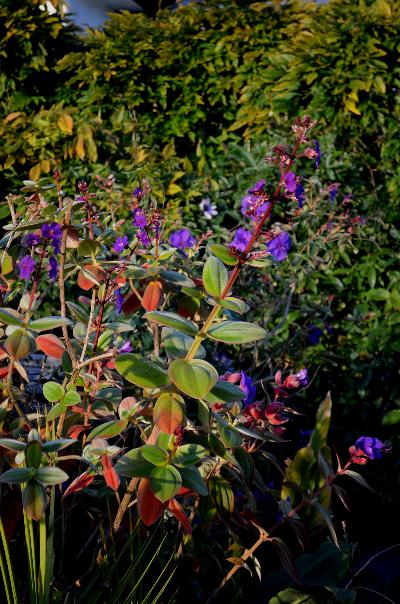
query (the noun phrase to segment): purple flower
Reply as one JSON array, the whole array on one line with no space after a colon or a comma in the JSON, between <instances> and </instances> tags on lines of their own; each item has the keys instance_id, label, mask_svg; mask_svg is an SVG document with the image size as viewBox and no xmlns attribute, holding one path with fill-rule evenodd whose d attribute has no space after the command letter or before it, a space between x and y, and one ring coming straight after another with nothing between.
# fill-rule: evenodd
<instances>
[{"instance_id":1,"label":"purple flower","mask_svg":"<svg viewBox=\"0 0 400 604\"><path fill-rule=\"evenodd\" d=\"M288 172L284 177L284 184L287 191L291 193L294 193L296 188L296 176L294 172Z\"/></svg>"},{"instance_id":2,"label":"purple flower","mask_svg":"<svg viewBox=\"0 0 400 604\"><path fill-rule=\"evenodd\" d=\"M296 186L295 191L295 195L298 203L298 207L301 209L305 200L305 192L302 183L298 183Z\"/></svg>"},{"instance_id":3,"label":"purple flower","mask_svg":"<svg viewBox=\"0 0 400 604\"><path fill-rule=\"evenodd\" d=\"M223 351L218 349L215 353L214 357L219 366L225 370L229 370L232 366L233 363L231 358Z\"/></svg>"},{"instance_id":4,"label":"purple flower","mask_svg":"<svg viewBox=\"0 0 400 604\"><path fill-rule=\"evenodd\" d=\"M194 246L196 241L195 237L194 237L189 229L184 228L174 232L170 234L170 244L174 247L181 250L185 250L186 248L190 248Z\"/></svg>"},{"instance_id":5,"label":"purple flower","mask_svg":"<svg viewBox=\"0 0 400 604\"><path fill-rule=\"evenodd\" d=\"M141 198L143 194L142 188L138 187L133 191L133 196L139 198Z\"/></svg>"},{"instance_id":6,"label":"purple flower","mask_svg":"<svg viewBox=\"0 0 400 604\"><path fill-rule=\"evenodd\" d=\"M308 372L306 368L305 368L296 373L295 375L301 386L306 386L308 383Z\"/></svg>"},{"instance_id":7,"label":"purple flower","mask_svg":"<svg viewBox=\"0 0 400 604\"><path fill-rule=\"evenodd\" d=\"M239 386L246 395L245 399L243 400L243 404L246 406L253 402L256 396L256 388L252 380L245 372L241 371L241 378Z\"/></svg>"},{"instance_id":8,"label":"purple flower","mask_svg":"<svg viewBox=\"0 0 400 604\"><path fill-rule=\"evenodd\" d=\"M263 178L262 180L258 181L252 188L248 189L248 193L259 194L265 193L264 192L264 188L266 184L266 182Z\"/></svg>"},{"instance_id":9,"label":"purple flower","mask_svg":"<svg viewBox=\"0 0 400 604\"><path fill-rule=\"evenodd\" d=\"M22 279L29 280L35 268L35 261L31 256L27 255L20 260L18 264L19 271L21 280Z\"/></svg>"},{"instance_id":10,"label":"purple flower","mask_svg":"<svg viewBox=\"0 0 400 604\"><path fill-rule=\"evenodd\" d=\"M132 211L133 219L133 226L135 226L139 228L144 228L147 224L147 220L146 216L144 212L141 208L136 208Z\"/></svg>"},{"instance_id":11,"label":"purple flower","mask_svg":"<svg viewBox=\"0 0 400 604\"><path fill-rule=\"evenodd\" d=\"M58 266L56 258L52 257L50 257L49 262L49 275L50 279L53 283L56 281L58 274Z\"/></svg>"},{"instance_id":12,"label":"purple flower","mask_svg":"<svg viewBox=\"0 0 400 604\"><path fill-rule=\"evenodd\" d=\"M133 349L130 341L129 340L123 344L118 350L121 353L127 353L132 352Z\"/></svg>"},{"instance_id":13,"label":"purple flower","mask_svg":"<svg viewBox=\"0 0 400 604\"><path fill-rule=\"evenodd\" d=\"M124 299L121 293L121 290L119 289L118 288L115 292L115 297L117 313L120 314L122 310L122 306L124 301Z\"/></svg>"},{"instance_id":14,"label":"purple flower","mask_svg":"<svg viewBox=\"0 0 400 604\"><path fill-rule=\"evenodd\" d=\"M214 216L218 215L218 212L216 208L216 205L211 203L211 200L208 198L203 198L200 203L199 206L200 208L203 212L204 216L207 220L211 220Z\"/></svg>"},{"instance_id":15,"label":"purple flower","mask_svg":"<svg viewBox=\"0 0 400 604\"><path fill-rule=\"evenodd\" d=\"M62 234L62 230L59 224L55 222L50 224L46 224L41 227L41 231L42 235L45 239L50 239L52 243L53 249L55 254L59 254L60 250Z\"/></svg>"},{"instance_id":16,"label":"purple flower","mask_svg":"<svg viewBox=\"0 0 400 604\"><path fill-rule=\"evenodd\" d=\"M315 164L317 169L320 167L321 156L321 152L320 147L318 140L314 140L314 143L316 154Z\"/></svg>"},{"instance_id":17,"label":"purple flower","mask_svg":"<svg viewBox=\"0 0 400 604\"><path fill-rule=\"evenodd\" d=\"M363 437L358 438L355 444L356 448L362 451L368 458L373 459L380 459L382 456L382 452L386 452L387 448L388 447L377 438L365 436L361 436Z\"/></svg>"},{"instance_id":18,"label":"purple flower","mask_svg":"<svg viewBox=\"0 0 400 604\"><path fill-rule=\"evenodd\" d=\"M28 247L36 246L39 242L40 241L40 237L36 234L33 234L31 233L27 235L25 239L25 245Z\"/></svg>"},{"instance_id":19,"label":"purple flower","mask_svg":"<svg viewBox=\"0 0 400 604\"><path fill-rule=\"evenodd\" d=\"M330 200L333 204L336 198L339 186L339 183L333 183L328 186L328 190L330 195Z\"/></svg>"},{"instance_id":20,"label":"purple flower","mask_svg":"<svg viewBox=\"0 0 400 604\"><path fill-rule=\"evenodd\" d=\"M252 194L248 194L242 198L241 214L245 216L250 216L253 220L261 215L267 210L269 206L268 201L258 206L256 205L260 198Z\"/></svg>"},{"instance_id":21,"label":"purple flower","mask_svg":"<svg viewBox=\"0 0 400 604\"><path fill-rule=\"evenodd\" d=\"M113 246L113 250L115 253L119 253L124 251L128 243L128 239L127 235L122 237L117 237L115 242Z\"/></svg>"},{"instance_id":22,"label":"purple flower","mask_svg":"<svg viewBox=\"0 0 400 604\"><path fill-rule=\"evenodd\" d=\"M287 232L282 232L268 243L267 248L273 257L278 261L283 261L287 256L289 250L291 246L291 238Z\"/></svg>"},{"instance_id":23,"label":"purple flower","mask_svg":"<svg viewBox=\"0 0 400 604\"><path fill-rule=\"evenodd\" d=\"M150 239L146 231L142 229L138 229L136 234L138 239L143 246L145 247L149 247L151 242L150 243Z\"/></svg>"},{"instance_id":24,"label":"purple flower","mask_svg":"<svg viewBox=\"0 0 400 604\"><path fill-rule=\"evenodd\" d=\"M318 327L314 325L310 325L310 327L308 333L308 340L310 344L314 345L318 344L323 334L323 331Z\"/></svg>"},{"instance_id":25,"label":"purple flower","mask_svg":"<svg viewBox=\"0 0 400 604\"><path fill-rule=\"evenodd\" d=\"M239 252L244 252L246 248L252 237L252 233L241 227L239 227L235 233L234 239L228 246L235 249Z\"/></svg>"}]
</instances>

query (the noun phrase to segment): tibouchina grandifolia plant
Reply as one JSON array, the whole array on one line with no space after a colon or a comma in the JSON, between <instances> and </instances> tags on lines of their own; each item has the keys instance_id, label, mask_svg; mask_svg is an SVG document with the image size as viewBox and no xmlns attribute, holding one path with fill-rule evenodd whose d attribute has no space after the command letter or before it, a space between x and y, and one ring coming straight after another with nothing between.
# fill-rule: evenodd
<instances>
[{"instance_id":1,"label":"tibouchina grandifolia plant","mask_svg":"<svg viewBox=\"0 0 400 604\"><path fill-rule=\"evenodd\" d=\"M282 524L302 521L301 512L308 507L325 523L334 542L338 543L330 512L330 497L332 490L344 501L345 493L335 480L344 474L366 486L364 478L348 466L380 457L387 446L376 438L360 437L351 449L349 462L333 466L327 439L331 406L329 394L321 404L309 443L298 451L285 470L267 445L282 440L292 409L285 404L289 396L308 385L307 368L276 373L270 399L247 374L230 365L222 375L208 359L222 358L221 345L252 347L266 338L267 332L260 326L240 319L249 309L247 302L233 295L234 286L244 266L268 267L268 261L284 262L293 247L288 229L278 223L269 229L265 226L276 204L297 204L298 215L306 200L302 179L294 171L297 160L313 160L318 168L321 158L317 141L309 142L309 131L315 124L307 115L294 123L294 147L277 146L267 161L279 169L278 183L273 190L265 180L257 182L243 198L242 211L249 225L237 228L228 246L210 242L211 231L198 238L186 227L168 229L168 216L163 216L146 181L140 180L131 197L132 224L121 233L113 212L101 213L87 184L82 181L74 200L64 196L59 171L55 172L56 203L45 199L52 186L26 180L24 190L28 193L24 215L13 196L7 197L12 219L1 241L1 344L0 353L2 446L11 467L0 476L0 482L20 486L25 519L31 593L41 602L48 602L53 572L52 552L57 494L62 491L63 509L89 489L106 489L115 506L110 535L116 536L135 495L138 516L147 528L164 515L175 517L189 536L194 522L208 525L234 515L242 498L241 526L258 529L260 538L231 561L231 568L210 595L211 599L265 541L275 546L284 567L296 578L290 550L275 533ZM43 384L43 396L29 387L28 360L37 349L55 361L54 379ZM257 504L253 488L275 495L277 517L267 529L257 518ZM282 476L280 487L267 488L253 458L257 452L275 465ZM40 538L39 576L37 580L33 525L38 521ZM13 597L15 582L9 568L8 596ZM59 314L46 316L46 309L54 307L56 296ZM308 480L299 472L307 464Z\"/></svg>"}]
</instances>

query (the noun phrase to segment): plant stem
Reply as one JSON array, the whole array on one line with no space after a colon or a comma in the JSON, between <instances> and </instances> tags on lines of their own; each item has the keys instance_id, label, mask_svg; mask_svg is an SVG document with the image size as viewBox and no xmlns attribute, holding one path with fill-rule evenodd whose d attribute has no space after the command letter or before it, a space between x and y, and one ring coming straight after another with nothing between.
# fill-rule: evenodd
<instances>
[{"instance_id":1,"label":"plant stem","mask_svg":"<svg viewBox=\"0 0 400 604\"><path fill-rule=\"evenodd\" d=\"M125 512L129 504L133 494L136 486L140 478L132 478L129 484L126 492L119 506L114 522L113 528L115 533L119 530L122 519Z\"/></svg>"},{"instance_id":2,"label":"plant stem","mask_svg":"<svg viewBox=\"0 0 400 604\"><path fill-rule=\"evenodd\" d=\"M245 263L250 252L260 236L265 223L269 217L277 201L284 182L285 175L289 172L296 157L297 151L300 144L300 139L297 139L293 148L293 152L286 168L282 173L278 184L269 202L269 206L260 219L244 251L241 255L237 263L230 274L228 281L220 297L223 300L228 295L237 279L242 268ZM218 302L213 308L199 333L196 336L185 358L188 361L193 360L201 344L202 340L207 334L208 330L221 307Z\"/></svg>"},{"instance_id":3,"label":"plant stem","mask_svg":"<svg viewBox=\"0 0 400 604\"><path fill-rule=\"evenodd\" d=\"M9 599L10 603L17 604L19 600L16 589L14 574L7 540L3 524L0 517L0 535L3 547L5 557L7 565L7 576L6 578L3 573L3 557L0 551L1 563L1 568L3 576L5 588L8 592L8 581L11 584L11 588L13 600ZM6 581L7 577L9 579Z\"/></svg>"},{"instance_id":4,"label":"plant stem","mask_svg":"<svg viewBox=\"0 0 400 604\"><path fill-rule=\"evenodd\" d=\"M59 277L58 279L60 294L60 311L61 317L66 318L65 280L64 272L66 252L66 244L68 233L68 227L70 223L70 219L73 201L72 201L67 205L64 221L64 227L61 241L60 252ZM66 346L73 365L75 365L77 360L68 333L68 328L64 325L62 328L63 335Z\"/></svg>"}]
</instances>

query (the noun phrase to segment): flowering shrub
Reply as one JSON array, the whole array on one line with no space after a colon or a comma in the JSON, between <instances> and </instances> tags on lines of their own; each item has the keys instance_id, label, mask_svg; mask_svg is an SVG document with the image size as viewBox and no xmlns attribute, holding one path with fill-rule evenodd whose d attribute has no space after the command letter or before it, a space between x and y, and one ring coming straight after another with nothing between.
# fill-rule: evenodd
<instances>
[{"instance_id":1,"label":"flowering shrub","mask_svg":"<svg viewBox=\"0 0 400 604\"><path fill-rule=\"evenodd\" d=\"M299 448L285 467L270 448L288 442L286 429L297 412L291 401L309 382L308 370L302 364L293 369L274 360L269 363L273 376L268 386L256 358L269 333L260 324L241 319L250 309L249 300L236 296L235 286L245 270L253 268L266 276L293 254L292 221L301 221L306 191L296 163L310 160L320 165L320 149L308 135L315 123L307 116L294 122L294 146L277 145L266 159L278 172L276 187L262 179L249 189L241 204L246 225L237 227L228 245L211 241L211 231L198 236L187 227L177 228L153 197L149 183L141 179L131 195L131 220L117 219L112 202L102 212L87 184L80 181L75 198L64 196L58 171L53 183L25 181L26 200L7 196L12 221L1 240L1 363L2 391L0 444L10 467L1 474L0 483L21 486L31 595L47 603L53 574L53 541L59 504L65 512L73 502L88 496L107 501L108 531L96 549L98 565L123 533L132 533L132 498L136 494L135 514L144 527L152 527L162 517L173 517L185 533L176 549L181 556L185 551L201 573L201 557L207 537L227 526L221 545L225 559L206 596L213 600L240 568L258 567L254 554L264 542L275 548L282 565L296 583L301 582L291 551L279 531L289 526L298 534L324 525L336 547L340 547L330 510L332 492L346 503L346 493L339 482L346 476L367 487L366 479L349 467L379 458L388 445L372 437L358 437L346 462L333 461L327 442L332 402L328 394L317 410L315 427L306 445ZM55 374L41 388L29 381L29 358L37 349L56 361ZM260 381L230 359L223 347L252 356ZM9 566L5 581L6 597L10 603L17 585ZM267 221L274 211L291 216L290 223L276 222L267 228ZM36 559L34 525L38 521L40 558ZM54 298L59 299L59 315L47 315L46 308L55 308ZM310 326L309 337L319 338L319 326ZM243 544L256 531L251 548ZM349 602L355 596L351 590L343 590ZM118 597L129 598L130 584ZM203 204L207 212L212 215L213 207ZM234 544L226 543L228 533Z\"/></svg>"}]
</instances>

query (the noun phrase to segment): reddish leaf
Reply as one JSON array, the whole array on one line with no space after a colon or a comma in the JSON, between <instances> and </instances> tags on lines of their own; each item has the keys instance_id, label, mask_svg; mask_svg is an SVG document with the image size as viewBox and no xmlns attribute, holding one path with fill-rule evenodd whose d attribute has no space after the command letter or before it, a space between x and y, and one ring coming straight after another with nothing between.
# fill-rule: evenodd
<instances>
[{"instance_id":1,"label":"reddish leaf","mask_svg":"<svg viewBox=\"0 0 400 604\"><path fill-rule=\"evenodd\" d=\"M109 487L115 491L117 491L119 487L120 483L120 479L113 466L111 457L108 455L104 455L100 458L103 468L103 472L106 483Z\"/></svg>"},{"instance_id":2,"label":"reddish leaf","mask_svg":"<svg viewBox=\"0 0 400 604\"><path fill-rule=\"evenodd\" d=\"M185 530L191 535L192 533L192 528L188 518L185 513L182 507L175 498L171 498L168 503L168 509L175 517Z\"/></svg>"},{"instance_id":3,"label":"reddish leaf","mask_svg":"<svg viewBox=\"0 0 400 604\"><path fill-rule=\"evenodd\" d=\"M140 300L135 293L133 293L127 297L124 301L122 305L122 312L126 315L130 314L142 307L141 306L141 302Z\"/></svg>"},{"instance_id":4,"label":"reddish leaf","mask_svg":"<svg viewBox=\"0 0 400 604\"><path fill-rule=\"evenodd\" d=\"M185 419L185 407L183 398L177 394L171 393L163 393L157 400L153 412L153 420L154 422L160 430L168 434L173 434L178 427L182 425Z\"/></svg>"},{"instance_id":5,"label":"reddish leaf","mask_svg":"<svg viewBox=\"0 0 400 604\"><path fill-rule=\"evenodd\" d=\"M64 493L63 498L73 493L80 491L88 486L94 481L95 475L91 474L87 471L80 475L72 482Z\"/></svg>"},{"instance_id":6,"label":"reddish leaf","mask_svg":"<svg viewBox=\"0 0 400 604\"><path fill-rule=\"evenodd\" d=\"M122 286L126 284L126 278L122 276L117 276L116 278L115 276L114 283L117 284L118 286Z\"/></svg>"},{"instance_id":7,"label":"reddish leaf","mask_svg":"<svg viewBox=\"0 0 400 604\"><path fill-rule=\"evenodd\" d=\"M95 283L86 277L84 275L82 271L79 271L77 282L78 286L83 290L87 291L94 287ZM85 265L85 269L92 273L95 278L100 282L104 281L105 274L104 270L100 267L95 265Z\"/></svg>"},{"instance_id":8,"label":"reddish leaf","mask_svg":"<svg viewBox=\"0 0 400 604\"><path fill-rule=\"evenodd\" d=\"M162 296L163 289L161 284L159 281L155 281L149 283L146 288L141 302L142 307L147 311L153 311L157 309Z\"/></svg>"},{"instance_id":9,"label":"reddish leaf","mask_svg":"<svg viewBox=\"0 0 400 604\"><path fill-rule=\"evenodd\" d=\"M68 437L77 439L79 435L90 428L90 426L84 426L79 424L71 426L68 430Z\"/></svg>"},{"instance_id":10,"label":"reddish leaf","mask_svg":"<svg viewBox=\"0 0 400 604\"><path fill-rule=\"evenodd\" d=\"M35 339L37 347L44 352L48 356L60 360L66 350L64 345L60 338L52 334L47 334L43 335L39 335Z\"/></svg>"},{"instance_id":11,"label":"reddish leaf","mask_svg":"<svg viewBox=\"0 0 400 604\"><path fill-rule=\"evenodd\" d=\"M142 478L139 483L137 494L137 503L139 515L144 525L148 527L154 524L160 517L164 509L164 504L158 499L154 495L150 488L150 482L148 478Z\"/></svg>"},{"instance_id":12,"label":"reddish leaf","mask_svg":"<svg viewBox=\"0 0 400 604\"><path fill-rule=\"evenodd\" d=\"M154 426L147 441L147 444L155 445L157 443L157 439L161 431L157 426Z\"/></svg>"},{"instance_id":13,"label":"reddish leaf","mask_svg":"<svg viewBox=\"0 0 400 604\"><path fill-rule=\"evenodd\" d=\"M8 372L8 366L0 368L0 378L2 378L6 376L7 376Z\"/></svg>"}]
</instances>

